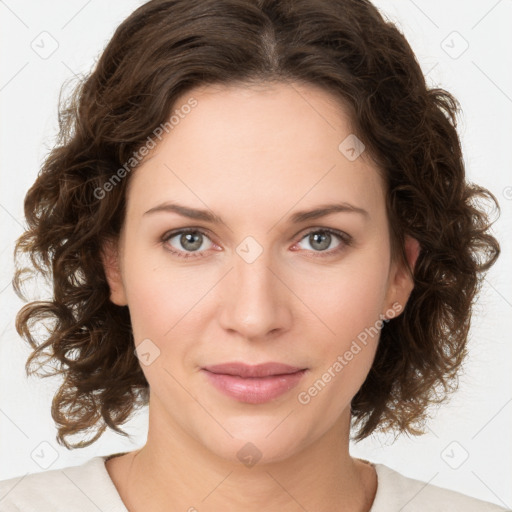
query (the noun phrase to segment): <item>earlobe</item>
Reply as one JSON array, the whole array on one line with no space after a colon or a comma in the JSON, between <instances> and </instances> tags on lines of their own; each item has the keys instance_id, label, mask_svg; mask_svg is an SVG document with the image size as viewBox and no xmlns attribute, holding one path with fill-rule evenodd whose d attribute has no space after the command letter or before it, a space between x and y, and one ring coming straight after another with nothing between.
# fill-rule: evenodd
<instances>
[{"instance_id":1,"label":"earlobe","mask_svg":"<svg viewBox=\"0 0 512 512\"><path fill-rule=\"evenodd\" d=\"M119 249L117 243L109 239L102 246L101 257L106 277L110 290L110 300L115 304L121 306L127 305L127 301L120 266Z\"/></svg>"}]
</instances>

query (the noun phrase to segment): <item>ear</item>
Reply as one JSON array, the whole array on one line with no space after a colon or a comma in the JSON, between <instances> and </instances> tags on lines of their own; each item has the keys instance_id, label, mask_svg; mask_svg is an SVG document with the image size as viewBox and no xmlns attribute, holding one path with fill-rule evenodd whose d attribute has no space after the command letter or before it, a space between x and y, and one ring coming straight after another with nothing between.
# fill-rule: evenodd
<instances>
[{"instance_id":1,"label":"ear","mask_svg":"<svg viewBox=\"0 0 512 512\"><path fill-rule=\"evenodd\" d=\"M388 286L388 291L387 302L388 312L392 311L392 314L382 313L387 318L392 318L399 315L403 310L414 287L414 281L408 270L404 264L394 263ZM411 270L414 270L417 259L421 249L418 241L410 236L406 236L404 242L405 254Z\"/></svg>"},{"instance_id":2,"label":"ear","mask_svg":"<svg viewBox=\"0 0 512 512\"><path fill-rule=\"evenodd\" d=\"M121 306L127 305L124 283L123 283L120 265L120 258L119 243L108 238L102 245L101 257L105 273L110 289L110 300L115 304Z\"/></svg>"}]
</instances>

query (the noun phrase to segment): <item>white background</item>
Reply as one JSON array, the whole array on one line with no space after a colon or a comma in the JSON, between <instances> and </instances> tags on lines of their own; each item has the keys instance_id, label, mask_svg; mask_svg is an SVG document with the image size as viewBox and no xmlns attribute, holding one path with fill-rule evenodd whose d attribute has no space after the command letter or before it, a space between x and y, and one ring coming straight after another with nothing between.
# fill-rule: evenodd
<instances>
[{"instance_id":1,"label":"white background","mask_svg":"<svg viewBox=\"0 0 512 512\"><path fill-rule=\"evenodd\" d=\"M352 455L384 463L408 476L512 508L512 345L510 336L512 312L511 254L512 168L512 33L509 28L512 20L512 0L379 0L374 3L404 32L416 54L430 85L443 87L458 97L463 109L459 124L469 179L490 189L500 201L503 213L494 228L502 247L502 256L487 277L472 320L470 354L461 377L459 390L431 421L428 434L417 438L401 437L392 445L390 436L376 436L351 447ZM60 87L66 81L89 71L119 24L142 2L133 0L101 2L97 0L55 0L49 2L0 0L0 33L2 53L0 84L0 167L0 221L2 241L0 259L0 479L82 463L94 456L132 450L144 444L147 430L147 412L143 411L125 426L132 436L132 442L109 432L89 448L69 451L55 442L56 431L50 413L51 399L59 383L57 379L26 378L24 370L28 349L15 331L13 318L22 304L10 286L13 269L12 254L16 238L24 231L23 198L36 176L44 157L53 145L57 127L57 103ZM45 48L59 44L54 53L44 59L32 49L42 38L46 38ZM47 468L37 464L30 454L45 449Z\"/></svg>"}]
</instances>

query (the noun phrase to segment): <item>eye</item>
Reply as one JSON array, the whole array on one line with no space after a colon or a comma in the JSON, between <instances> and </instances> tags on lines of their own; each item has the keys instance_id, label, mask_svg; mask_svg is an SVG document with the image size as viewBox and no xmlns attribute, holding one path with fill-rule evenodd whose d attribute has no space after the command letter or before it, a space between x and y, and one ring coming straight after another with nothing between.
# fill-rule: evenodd
<instances>
[{"instance_id":1,"label":"eye","mask_svg":"<svg viewBox=\"0 0 512 512\"><path fill-rule=\"evenodd\" d=\"M306 234L297 245L306 240L312 248L313 253L319 253L313 256L330 256L343 250L345 247L350 245L352 241L352 237L349 235L340 231L327 228L316 228L306 233ZM341 241L334 248L328 249L331 247L334 237Z\"/></svg>"},{"instance_id":2,"label":"eye","mask_svg":"<svg viewBox=\"0 0 512 512\"><path fill-rule=\"evenodd\" d=\"M205 256L204 250L212 247L203 247L204 240L210 240L203 231L196 229L187 229L176 232L167 234L162 239L162 241L167 243L166 247L171 252L179 257L186 258L192 258ZM175 245L170 242L176 238ZM197 255L192 253L197 252Z\"/></svg>"},{"instance_id":3,"label":"eye","mask_svg":"<svg viewBox=\"0 0 512 512\"><path fill-rule=\"evenodd\" d=\"M179 258L193 258L204 257L208 254L206 251L214 246L207 234L202 230L194 228L188 228L166 234L161 239L165 244L165 248ZM304 235L293 247L298 246L303 240L307 240L311 248L306 250L313 252L315 257L324 257L331 256L340 252L347 246L351 245L352 241L352 237L346 233L328 228L315 228ZM333 241L333 237L337 238L340 242L333 248L329 249ZM204 247L205 240L210 242L209 246Z\"/></svg>"}]
</instances>

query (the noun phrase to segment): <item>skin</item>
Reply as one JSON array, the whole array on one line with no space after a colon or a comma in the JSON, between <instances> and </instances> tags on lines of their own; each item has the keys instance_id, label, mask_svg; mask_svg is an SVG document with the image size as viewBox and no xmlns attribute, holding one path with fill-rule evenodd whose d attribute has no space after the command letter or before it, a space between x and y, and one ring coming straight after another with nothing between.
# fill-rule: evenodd
<instances>
[{"instance_id":1,"label":"skin","mask_svg":"<svg viewBox=\"0 0 512 512\"><path fill-rule=\"evenodd\" d=\"M129 511L237 511L370 510L378 485L374 467L349 455L350 402L369 373L379 338L375 335L307 405L298 402L298 393L306 391L346 352L359 334L385 316L397 316L397 306L404 308L414 284L403 265L392 262L384 185L376 168L365 153L351 162L337 147L352 131L348 115L332 95L314 86L278 83L263 87L211 86L191 90L175 104L179 106L193 96L199 103L164 138L130 177L126 216L118 244L105 244L103 260L114 304L129 306L136 346L147 338L161 353L149 365L140 364L150 385L148 442L140 449L109 460L105 466ZM261 404L247 404L226 396L211 385L200 367L234 360L251 364L276 361L308 369L300 384L274 400ZM368 216L344 211L294 225L287 218L294 213L341 200L367 210ZM212 211L225 221L217 225L165 212L144 215L147 210L167 201ZM189 226L205 231L200 256L177 236L162 242L165 233ZM250 264L235 251L248 235L255 239L264 251ZM323 245L308 235L312 228L338 230L354 238L349 246L334 235ZM262 458L251 468L243 464L236 454L248 441L258 448ZM408 237L406 247L409 262L413 267L419 250L417 241ZM186 260L169 252L168 247L194 256Z\"/></svg>"}]
</instances>

